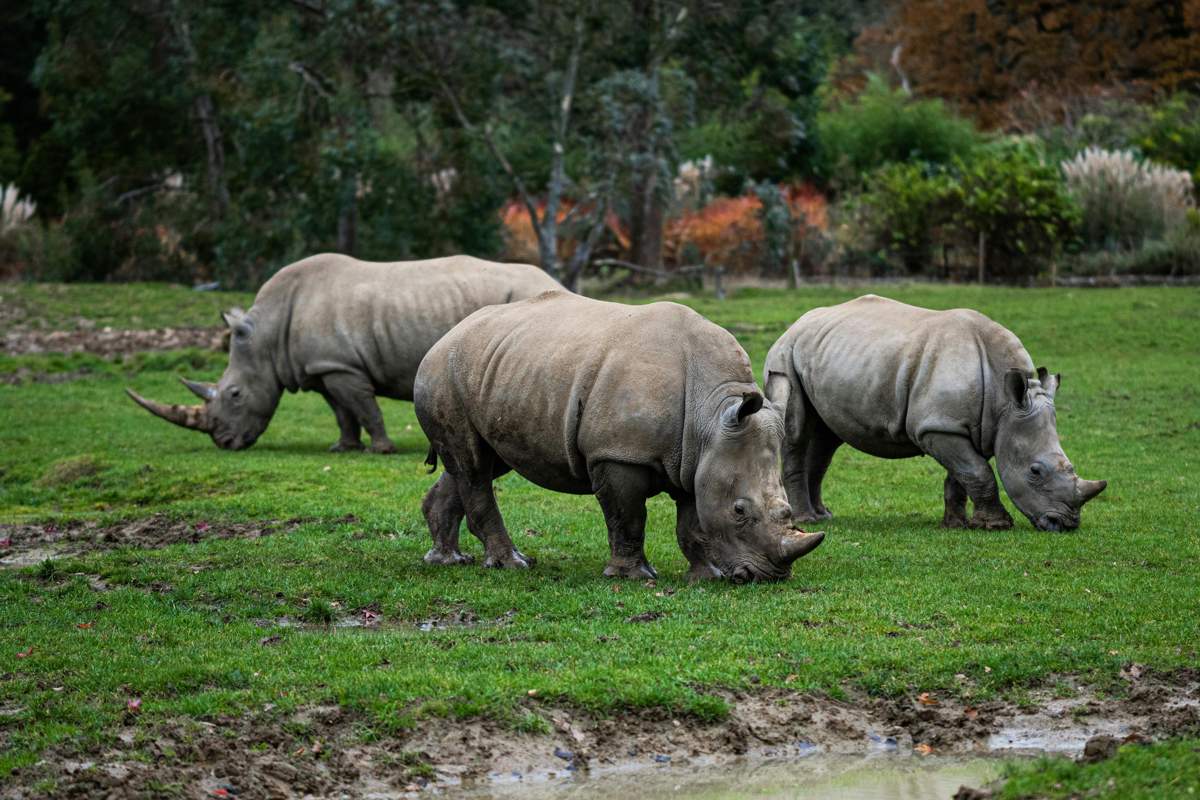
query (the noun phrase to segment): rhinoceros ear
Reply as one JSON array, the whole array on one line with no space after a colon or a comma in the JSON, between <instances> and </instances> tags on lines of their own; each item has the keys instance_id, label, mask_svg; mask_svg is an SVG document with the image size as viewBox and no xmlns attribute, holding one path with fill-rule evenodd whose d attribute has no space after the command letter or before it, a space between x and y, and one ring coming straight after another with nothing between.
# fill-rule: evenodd
<instances>
[{"instance_id":1,"label":"rhinoceros ear","mask_svg":"<svg viewBox=\"0 0 1200 800\"><path fill-rule=\"evenodd\" d=\"M734 427L740 426L745 418L761 410L764 402L763 396L757 392L748 392L743 394L740 402L729 406L722 414L722 419L725 424Z\"/></svg>"},{"instance_id":2,"label":"rhinoceros ear","mask_svg":"<svg viewBox=\"0 0 1200 800\"><path fill-rule=\"evenodd\" d=\"M238 308L234 308L221 314L223 320L233 334L236 339L244 339L248 337L252 331L253 327L252 321L242 309Z\"/></svg>"},{"instance_id":3,"label":"rhinoceros ear","mask_svg":"<svg viewBox=\"0 0 1200 800\"><path fill-rule=\"evenodd\" d=\"M1048 396L1053 400L1061 383L1062 378L1061 374L1050 374L1045 367L1039 367L1037 370L1039 378Z\"/></svg>"},{"instance_id":4,"label":"rhinoceros ear","mask_svg":"<svg viewBox=\"0 0 1200 800\"><path fill-rule=\"evenodd\" d=\"M1028 378L1023 371L1011 368L1005 375L1005 390L1008 400L1017 407L1023 409L1027 407Z\"/></svg>"}]
</instances>

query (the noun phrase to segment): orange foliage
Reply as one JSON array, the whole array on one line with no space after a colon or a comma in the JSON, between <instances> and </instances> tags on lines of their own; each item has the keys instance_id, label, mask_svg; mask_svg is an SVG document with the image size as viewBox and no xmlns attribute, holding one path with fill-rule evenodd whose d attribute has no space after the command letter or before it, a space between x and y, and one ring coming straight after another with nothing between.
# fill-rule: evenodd
<instances>
[{"instance_id":1,"label":"orange foliage","mask_svg":"<svg viewBox=\"0 0 1200 800\"><path fill-rule=\"evenodd\" d=\"M686 250L695 249L704 264L721 265L733 272L753 271L759 265L763 234L760 218L761 203L756 195L749 194L736 197L719 197L700 209L686 213L667 222L664 239L667 260L681 265L687 258ZM798 241L811 229L826 230L828 223L825 197L809 184L783 187L784 196L797 223L793 234Z\"/></svg>"},{"instance_id":2,"label":"orange foliage","mask_svg":"<svg viewBox=\"0 0 1200 800\"><path fill-rule=\"evenodd\" d=\"M1039 94L1047 98L1070 97L1098 85L1133 84L1146 91L1200 88L1200 0L900 0L887 23L864 30L856 44L856 55L840 69L835 85L852 89L855 82L850 73L866 68L887 74L894 72L888 62L894 45L902 45L900 64L911 80L916 94L947 98L991 128L1006 123L1009 102L1036 85Z\"/></svg>"},{"instance_id":3,"label":"orange foliage","mask_svg":"<svg viewBox=\"0 0 1200 800\"><path fill-rule=\"evenodd\" d=\"M511 199L499 210L505 244L504 259L540 265L538 242L525 204L516 199ZM622 251L630 247L630 237L615 214L609 210L605 221L608 232ZM574 249L574 238L564 236L560 227L558 247L559 258L563 260L569 258ZM575 206L575 202L564 199L556 215L560 224ZM540 218L545 213L546 205L544 200L539 200L536 210ZM586 209L581 212L583 220L588 217Z\"/></svg>"}]
</instances>

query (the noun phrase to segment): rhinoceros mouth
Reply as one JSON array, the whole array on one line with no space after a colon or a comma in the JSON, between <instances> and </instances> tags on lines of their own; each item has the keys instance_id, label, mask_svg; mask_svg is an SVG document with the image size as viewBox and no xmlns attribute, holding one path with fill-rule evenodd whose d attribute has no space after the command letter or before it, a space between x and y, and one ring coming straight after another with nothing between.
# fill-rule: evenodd
<instances>
[{"instance_id":1,"label":"rhinoceros mouth","mask_svg":"<svg viewBox=\"0 0 1200 800\"><path fill-rule=\"evenodd\" d=\"M1057 532L1068 530L1074 530L1078 528L1080 523L1080 519L1078 515L1071 515L1055 512L1046 512L1035 520L1031 520L1039 530Z\"/></svg>"}]
</instances>

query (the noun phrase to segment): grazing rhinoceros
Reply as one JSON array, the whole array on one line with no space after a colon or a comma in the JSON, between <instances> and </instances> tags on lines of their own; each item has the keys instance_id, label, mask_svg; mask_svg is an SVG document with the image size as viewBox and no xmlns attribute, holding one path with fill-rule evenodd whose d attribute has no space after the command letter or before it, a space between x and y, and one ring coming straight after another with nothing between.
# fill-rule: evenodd
<instances>
[{"instance_id":1,"label":"grazing rhinoceros","mask_svg":"<svg viewBox=\"0 0 1200 800\"><path fill-rule=\"evenodd\" d=\"M471 561L458 550L459 526L465 514L469 530L485 544L485 566L526 567L530 561L513 546L497 506L491 482L511 468L539 486L559 492L597 495L607 524L611 555L605 576L655 577L643 551L647 498L666 491L677 503L677 541L691 565L691 578L727 577L735 581L787 578L792 562L819 544L824 534L795 532L778 470L783 420L758 391L747 355L730 334L680 304L664 303L634 306L592 300L559 291L517 303L483 309L464 320L431 349L418 370L414 394L417 417L431 443L428 463L434 468L439 455L446 468L422 504L434 543L424 560L446 565Z\"/></svg>"},{"instance_id":2,"label":"grazing rhinoceros","mask_svg":"<svg viewBox=\"0 0 1200 800\"><path fill-rule=\"evenodd\" d=\"M1011 528L1013 520L1002 505L989 459L994 455L1007 495L1039 530L1075 529L1079 524L1081 506L1104 490L1106 482L1079 479L1062 449L1057 435L1054 398L1062 378L1039 368L1035 373L1030 357L1015 335L975 310L931 311L869 294L837 306L813 309L801 317L771 348L765 364L766 395L773 404L785 409L784 482L796 520L810 521L831 516L821 500L821 483L833 454L843 442L872 455L893 459L928 454L946 468L944 527ZM968 521L965 502L969 495L975 508Z\"/></svg>"},{"instance_id":3,"label":"grazing rhinoceros","mask_svg":"<svg viewBox=\"0 0 1200 800\"><path fill-rule=\"evenodd\" d=\"M332 450L361 450L360 427L368 430L372 452L391 453L395 448L386 433L376 396L412 400L413 383L420 361L433 344L462 319L483 306L528 298L560 285L541 270L530 265L493 263L462 255L414 262L372 263L334 254L321 254L284 267L261 287L249 311L234 310L222 315L231 332L229 366L217 384L183 381L205 403L196 406L168 405L148 400L127 389L130 398L154 414L176 424L208 433L219 447L236 450L251 446L267 428L284 389L319 391L333 409L342 434Z\"/></svg>"}]
</instances>

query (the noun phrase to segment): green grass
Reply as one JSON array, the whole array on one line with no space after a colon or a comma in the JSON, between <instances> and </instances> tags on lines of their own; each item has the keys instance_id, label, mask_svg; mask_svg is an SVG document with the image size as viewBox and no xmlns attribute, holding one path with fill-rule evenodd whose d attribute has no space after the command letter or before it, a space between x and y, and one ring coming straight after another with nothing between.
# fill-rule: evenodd
<instances>
[{"instance_id":1,"label":"green grass","mask_svg":"<svg viewBox=\"0 0 1200 800\"><path fill-rule=\"evenodd\" d=\"M220 312L235 306L250 308L254 295L250 292L199 292L177 285L137 283L123 284L68 284L4 283L0 286L0 335L13 328L40 330L73 330L82 327L111 327L119 329L147 329L165 327L212 327L221 325Z\"/></svg>"},{"instance_id":2,"label":"green grass","mask_svg":"<svg viewBox=\"0 0 1200 800\"><path fill-rule=\"evenodd\" d=\"M1012 765L1007 772L1002 790L997 795L997 800L1025 800L1035 798L1050 800L1066 800L1079 797L1120 800L1158 800L1162 798L1184 798L1200 796L1200 740L1178 740L1146 746L1128 745L1121 748L1115 757L1095 764L1080 764L1064 758L1044 758L1032 763Z\"/></svg>"},{"instance_id":3,"label":"green grass","mask_svg":"<svg viewBox=\"0 0 1200 800\"><path fill-rule=\"evenodd\" d=\"M410 725L417 715L493 714L520 730L544 729L528 699L590 707L665 706L711 718L725 713L715 688L762 685L838 694L852 687L876 693L954 689L962 672L977 695L1016 691L1062 673L1105 684L1129 661L1164 670L1195 664L1200 614L1197 463L1200 443L1200 292L1191 289L1041 290L892 285L874 291L927 306L974 306L1016 331L1040 365L1064 374L1057 412L1064 447L1085 477L1109 479L1109 490L1084 510L1082 529L1070 534L1037 533L1022 519L1008 532L941 531L941 470L929 459L887 461L844 450L834 459L825 496L835 515L826 544L798 564L791 582L773 585L686 585L669 500L651 502L646 551L662 576L655 586L603 579L608 543L595 499L550 493L510 474L497 481L500 504L518 547L539 560L528 573L428 567L420 559L430 544L418 503L433 479L423 468L426 445L409 403L387 403L384 410L399 456L326 453L337 434L333 415L316 395L286 396L268 432L249 452L219 452L205 436L156 421L122 396L125 384L159 400L181 402L188 396L174 375L216 378L220 359L171 353L107 364L64 384L0 385L0 521L134 519L160 512L198 522L305 519L296 529L250 540L211 540L157 550L119 550L57 560L51 569L0 572L0 694L3 773L60 739L98 740L121 721L128 697L142 697L143 721L334 701L362 711L382 729ZM758 366L772 341L803 311L867 291L827 289L743 291L723 303L707 298L686 301L736 333ZM188 290L153 287L21 287L81 308L108 292L113 322L160 319L138 309L142 291L158 314ZM339 627L336 620L368 606L383 618L372 628ZM7 359L36 371L61 368L46 356ZM653 609L665 616L642 624L628 618ZM97 575L112 589L100 594L88 586ZM465 550L479 554L479 545L464 532Z\"/></svg>"}]
</instances>

